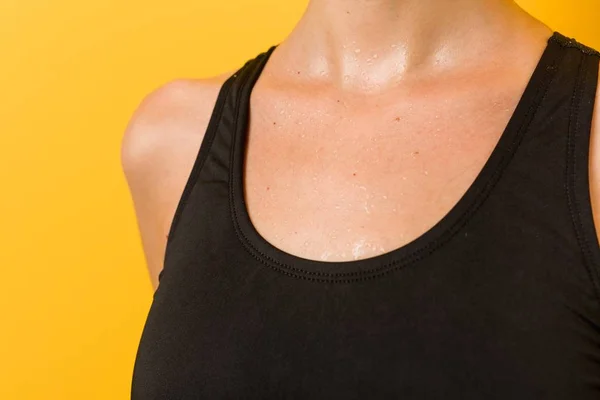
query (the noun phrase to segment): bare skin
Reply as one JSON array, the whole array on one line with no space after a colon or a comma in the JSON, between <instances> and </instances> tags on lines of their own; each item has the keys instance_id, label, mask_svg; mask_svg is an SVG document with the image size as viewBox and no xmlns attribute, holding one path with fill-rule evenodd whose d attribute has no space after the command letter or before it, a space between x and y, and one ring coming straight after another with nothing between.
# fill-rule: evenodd
<instances>
[{"instance_id":1,"label":"bare skin","mask_svg":"<svg viewBox=\"0 0 600 400\"><path fill-rule=\"evenodd\" d=\"M298 24L272 55L252 92L245 175L246 202L254 227L269 242L292 255L323 261L348 261L376 256L407 244L428 230L452 208L475 179L507 124L552 31L508 0L312 0ZM171 221L204 135L220 86L235 70L208 79L172 81L148 95L134 113L122 141L122 163L132 195L152 284L157 289ZM600 94L598 90L592 133L590 179L595 224L600 227Z\"/></svg>"}]
</instances>

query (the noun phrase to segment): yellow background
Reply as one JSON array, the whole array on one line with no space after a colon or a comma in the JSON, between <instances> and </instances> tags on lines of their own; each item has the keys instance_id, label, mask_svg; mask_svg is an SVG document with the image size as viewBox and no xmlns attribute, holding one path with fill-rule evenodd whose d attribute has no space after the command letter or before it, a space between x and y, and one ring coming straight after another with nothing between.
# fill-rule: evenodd
<instances>
[{"instance_id":1,"label":"yellow background","mask_svg":"<svg viewBox=\"0 0 600 400\"><path fill-rule=\"evenodd\" d=\"M162 1L0 0L0 209L1 222L0 239L0 399L128 399L135 352L152 297L152 293L130 198L120 167L119 144L128 119L142 97L158 85L174 78L208 76L232 69L285 37L303 11L308 0L180 0ZM520 0L521 5L556 30L600 49L600 3L596 0Z\"/></svg>"}]
</instances>

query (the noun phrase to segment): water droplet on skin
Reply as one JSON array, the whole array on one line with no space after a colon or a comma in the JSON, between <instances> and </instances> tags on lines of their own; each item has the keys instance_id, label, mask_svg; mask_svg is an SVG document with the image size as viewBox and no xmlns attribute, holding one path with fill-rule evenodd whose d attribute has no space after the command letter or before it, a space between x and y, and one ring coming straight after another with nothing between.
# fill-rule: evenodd
<instances>
[{"instance_id":1,"label":"water droplet on skin","mask_svg":"<svg viewBox=\"0 0 600 400\"><path fill-rule=\"evenodd\" d=\"M355 53L360 53L361 51L358 47L356 50L355 48Z\"/></svg>"},{"instance_id":2,"label":"water droplet on skin","mask_svg":"<svg viewBox=\"0 0 600 400\"><path fill-rule=\"evenodd\" d=\"M381 196L385 199L387 199L387 196L385 195Z\"/></svg>"},{"instance_id":3,"label":"water droplet on skin","mask_svg":"<svg viewBox=\"0 0 600 400\"><path fill-rule=\"evenodd\" d=\"M377 53L376 55L375 53L373 56L374 59L377 59L378 57Z\"/></svg>"},{"instance_id":4,"label":"water droplet on skin","mask_svg":"<svg viewBox=\"0 0 600 400\"><path fill-rule=\"evenodd\" d=\"M428 175L428 171L424 171L424 174L427 175Z\"/></svg>"}]
</instances>

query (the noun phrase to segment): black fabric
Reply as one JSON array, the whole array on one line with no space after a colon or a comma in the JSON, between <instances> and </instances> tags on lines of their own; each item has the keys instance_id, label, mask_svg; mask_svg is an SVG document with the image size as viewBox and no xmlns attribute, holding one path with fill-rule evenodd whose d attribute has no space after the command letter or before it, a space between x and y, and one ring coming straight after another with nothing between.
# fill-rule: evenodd
<instances>
[{"instance_id":1,"label":"black fabric","mask_svg":"<svg viewBox=\"0 0 600 400\"><path fill-rule=\"evenodd\" d=\"M140 341L134 368L131 395L134 400L175 399L333 399L600 399L600 249L594 228L588 182L589 143L600 53L557 32L553 33L511 119L483 169L458 203L432 229L403 247L372 258L343 262L322 262L296 257L276 248L260 236L250 222L242 193L242 168L249 114L249 94L275 46L251 59L223 84L207 131L171 225L163 271Z\"/></svg>"}]
</instances>

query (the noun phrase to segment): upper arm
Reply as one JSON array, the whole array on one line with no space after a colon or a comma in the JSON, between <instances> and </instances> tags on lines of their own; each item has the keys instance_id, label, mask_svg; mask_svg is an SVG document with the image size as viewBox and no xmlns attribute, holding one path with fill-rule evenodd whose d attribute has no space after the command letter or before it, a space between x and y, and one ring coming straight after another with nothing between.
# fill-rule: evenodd
<instances>
[{"instance_id":1,"label":"upper arm","mask_svg":"<svg viewBox=\"0 0 600 400\"><path fill-rule=\"evenodd\" d=\"M177 80L163 85L146 96L137 107L129 121L122 138L120 155L122 168L130 191L142 245L152 285L155 290L158 286L158 276L163 267L168 232L177 206L192 168L207 127L213 107L222 83L231 73L226 73L218 76L198 81Z\"/></svg>"}]
</instances>

